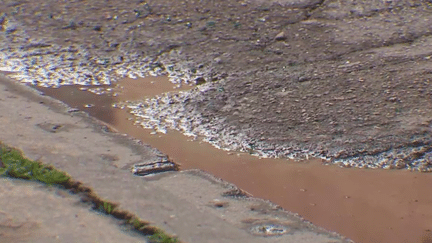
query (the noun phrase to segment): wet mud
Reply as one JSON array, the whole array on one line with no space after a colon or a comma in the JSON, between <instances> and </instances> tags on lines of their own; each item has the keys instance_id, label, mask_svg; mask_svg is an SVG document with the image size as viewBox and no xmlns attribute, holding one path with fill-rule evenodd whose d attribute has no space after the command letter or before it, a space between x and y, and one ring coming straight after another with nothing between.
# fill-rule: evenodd
<instances>
[{"instance_id":1,"label":"wet mud","mask_svg":"<svg viewBox=\"0 0 432 243\"><path fill-rule=\"evenodd\" d=\"M13 77L23 82L46 86L59 86L69 84L102 85L115 82L122 77L140 77L149 74L169 74L173 82L180 85L187 83L203 84L206 88L191 94L185 94L172 102L175 109L150 112L155 119L163 120L167 116L185 128L191 123L202 124L199 128L189 127L193 134L206 136L215 145L228 149L253 147L260 154L271 157L324 157L334 162L348 167L375 168L405 168L426 171L431 170L431 115L432 110L430 82L431 78L431 24L432 6L429 0L371 1L296 0L204 1L188 0L176 5L167 0L126 2L113 0L102 3L98 1L7 1L0 8L0 56L2 70L18 72ZM217 137L212 131L226 135ZM137 113L148 112L137 108Z\"/></svg>"},{"instance_id":2,"label":"wet mud","mask_svg":"<svg viewBox=\"0 0 432 243\"><path fill-rule=\"evenodd\" d=\"M382 170L342 168L332 165L326 165L319 159L297 161L282 159L260 159L247 153L222 151L198 139L187 137L176 131L168 130L167 135L134 125L135 117L125 109L113 108L112 103L128 100L142 99L157 95L163 90L167 92L179 92L167 79L150 77L145 79L126 79L119 82L117 87L111 87L112 91L106 94L98 95L87 90L88 87L74 86L63 86L57 89L47 88L37 88L42 92L64 102L73 108L85 111L97 118L110 124L121 133L126 133L156 148L170 157L174 161L180 164L181 169L202 169L236 185L256 197L267 199L290 211L298 213L306 219L317 225L342 234L358 242L423 242L427 242L432 225L432 211L429 206L432 202L432 189L428 186L432 181L430 174L396 170ZM84 107L89 104L95 105L90 107Z\"/></svg>"}]
</instances>

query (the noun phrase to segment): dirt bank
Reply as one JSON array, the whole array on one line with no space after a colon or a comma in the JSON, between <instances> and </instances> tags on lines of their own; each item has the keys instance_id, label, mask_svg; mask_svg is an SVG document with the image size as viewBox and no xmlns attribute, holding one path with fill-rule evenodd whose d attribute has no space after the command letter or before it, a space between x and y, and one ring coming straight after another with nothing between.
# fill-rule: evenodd
<instances>
[{"instance_id":1,"label":"dirt bank","mask_svg":"<svg viewBox=\"0 0 432 243\"><path fill-rule=\"evenodd\" d=\"M186 1L174 5L169 1L137 1L125 4L121 1L94 2L71 1L61 3L50 1L8 1L0 9L3 13L1 43L3 66L19 71L18 79L43 85L67 84L71 82L93 84L108 83L123 75L133 76L154 73L169 72L173 82L217 82L187 99L179 99L177 106L189 111L185 123L202 123L204 128L191 127L192 132L205 134L205 130L213 130L220 134L229 134L230 138L211 139L221 147L241 148L249 146L269 156L302 156L309 154L330 158L347 166L429 169L430 158L431 106L430 97L431 27L430 23L431 9L429 1L314 1L310 0L286 1ZM229 140L240 134L241 138L233 147ZM178 109L171 111L173 118L178 114Z\"/></svg>"},{"instance_id":2,"label":"dirt bank","mask_svg":"<svg viewBox=\"0 0 432 243\"><path fill-rule=\"evenodd\" d=\"M136 1L125 3L121 1L71 1L59 3L55 1L18 1L6 0L0 8L3 14L0 21L2 25L1 44L3 67L19 71L18 79L43 85L55 85L71 83L95 84L108 83L120 76L167 72L171 74L173 82L215 82L207 88L174 102L177 109L170 111L172 117L177 117L180 107L188 111L184 124L198 123L204 126L190 128L192 132L204 134L210 129L227 137L211 135L212 142L222 147L247 149L251 147L265 155L277 157L313 155L327 157L348 166L429 169L431 159L431 105L430 98L431 30L430 19L432 11L429 1L329 1L298 0L286 1L185 1L175 5L170 1ZM233 137L242 137L232 143Z\"/></svg>"}]
</instances>

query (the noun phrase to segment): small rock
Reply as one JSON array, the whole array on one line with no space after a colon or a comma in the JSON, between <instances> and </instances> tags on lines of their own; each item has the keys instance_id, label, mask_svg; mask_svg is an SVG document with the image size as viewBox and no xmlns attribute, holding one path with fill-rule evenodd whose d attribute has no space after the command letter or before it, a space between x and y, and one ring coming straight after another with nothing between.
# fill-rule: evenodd
<instances>
[{"instance_id":1,"label":"small rock","mask_svg":"<svg viewBox=\"0 0 432 243\"><path fill-rule=\"evenodd\" d=\"M119 43L111 43L110 46L112 48L117 48L119 45Z\"/></svg>"},{"instance_id":2,"label":"small rock","mask_svg":"<svg viewBox=\"0 0 432 243\"><path fill-rule=\"evenodd\" d=\"M203 77L199 77L195 79L195 83L196 85L200 85L206 83L206 81Z\"/></svg>"},{"instance_id":3,"label":"small rock","mask_svg":"<svg viewBox=\"0 0 432 243\"><path fill-rule=\"evenodd\" d=\"M398 102L399 100L399 98L397 97L391 97L387 99L391 102Z\"/></svg>"},{"instance_id":4,"label":"small rock","mask_svg":"<svg viewBox=\"0 0 432 243\"><path fill-rule=\"evenodd\" d=\"M93 30L97 31L101 31L102 30L102 26L98 25L97 25L93 27Z\"/></svg>"},{"instance_id":5,"label":"small rock","mask_svg":"<svg viewBox=\"0 0 432 243\"><path fill-rule=\"evenodd\" d=\"M79 109L75 108L71 108L66 111L70 113L81 111Z\"/></svg>"},{"instance_id":6,"label":"small rock","mask_svg":"<svg viewBox=\"0 0 432 243\"><path fill-rule=\"evenodd\" d=\"M17 31L17 27L13 25L9 26L8 26L5 31L7 33L5 34L10 34L16 31Z\"/></svg>"},{"instance_id":7,"label":"small rock","mask_svg":"<svg viewBox=\"0 0 432 243\"><path fill-rule=\"evenodd\" d=\"M179 167L180 166L174 163L175 162L170 161L168 157L160 157L159 160L143 162L144 163L135 164L132 168L132 173L136 175L144 176L146 175L153 174L170 171L178 171Z\"/></svg>"},{"instance_id":8,"label":"small rock","mask_svg":"<svg viewBox=\"0 0 432 243\"><path fill-rule=\"evenodd\" d=\"M0 16L0 25L2 25L7 22L5 21L7 20L5 15L3 14L4 15Z\"/></svg>"},{"instance_id":9,"label":"small rock","mask_svg":"<svg viewBox=\"0 0 432 243\"><path fill-rule=\"evenodd\" d=\"M218 57L214 59L214 62L218 64L221 64L222 63L222 59Z\"/></svg>"},{"instance_id":10,"label":"small rock","mask_svg":"<svg viewBox=\"0 0 432 243\"><path fill-rule=\"evenodd\" d=\"M77 29L78 26L77 25L74 21L70 21L69 24L61 28L64 29L70 29L74 30Z\"/></svg>"},{"instance_id":11,"label":"small rock","mask_svg":"<svg viewBox=\"0 0 432 243\"><path fill-rule=\"evenodd\" d=\"M281 32L275 36L275 40L277 41L281 41L286 40L286 36L284 32L283 31Z\"/></svg>"},{"instance_id":12,"label":"small rock","mask_svg":"<svg viewBox=\"0 0 432 243\"><path fill-rule=\"evenodd\" d=\"M211 201L210 200L209 205L217 208L223 208L228 206L229 204L230 203L226 201L222 201L220 200L216 199Z\"/></svg>"},{"instance_id":13,"label":"small rock","mask_svg":"<svg viewBox=\"0 0 432 243\"><path fill-rule=\"evenodd\" d=\"M304 76L302 76L298 78L298 82L305 82L309 80L309 78Z\"/></svg>"},{"instance_id":14,"label":"small rock","mask_svg":"<svg viewBox=\"0 0 432 243\"><path fill-rule=\"evenodd\" d=\"M50 132L54 132L63 126L61 125L57 125L59 124L52 126L52 131Z\"/></svg>"}]
</instances>

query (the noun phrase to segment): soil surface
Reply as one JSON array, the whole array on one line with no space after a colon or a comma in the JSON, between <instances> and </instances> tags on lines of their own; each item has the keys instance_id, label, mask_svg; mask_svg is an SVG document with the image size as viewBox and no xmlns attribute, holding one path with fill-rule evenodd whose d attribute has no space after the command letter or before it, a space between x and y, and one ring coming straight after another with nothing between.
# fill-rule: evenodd
<instances>
[{"instance_id":1,"label":"soil surface","mask_svg":"<svg viewBox=\"0 0 432 243\"><path fill-rule=\"evenodd\" d=\"M210 141L222 147L245 150L253 149L262 155L277 157L314 155L325 157L346 166L430 169L431 156L432 92L430 83L432 50L431 23L432 9L430 0L413 1L407 0L384 1L288 0L197 1L189 0L174 4L170 0L128 1L111 0L103 1L23 1L3 0L1 6L1 44L3 68L19 72L16 76L26 82L49 86L74 83L93 84L109 83L116 80L118 76L169 73L174 82L189 82L208 85L184 99L174 100L170 106L179 108L171 111L170 116L175 118L187 111L186 120L178 119L179 123L190 124L188 130L204 134L208 129L227 136L211 137ZM159 114L161 119L167 114Z\"/></svg>"}]
</instances>

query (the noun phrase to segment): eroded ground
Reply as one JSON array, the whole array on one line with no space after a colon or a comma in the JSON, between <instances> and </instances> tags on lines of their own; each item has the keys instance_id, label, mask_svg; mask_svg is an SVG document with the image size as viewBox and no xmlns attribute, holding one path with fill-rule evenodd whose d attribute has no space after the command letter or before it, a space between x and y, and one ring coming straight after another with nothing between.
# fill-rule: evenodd
<instances>
[{"instance_id":1,"label":"eroded ground","mask_svg":"<svg viewBox=\"0 0 432 243\"><path fill-rule=\"evenodd\" d=\"M195 82L205 87L169 101L167 105L158 105L154 117L163 120L167 117L175 120L184 131L204 135L216 145L232 149L252 150L258 154L276 157L315 155L332 159L347 166L430 169L431 155L431 90L430 86L432 46L431 1L348 1L312 0L272 1L184 1L174 4L169 0L127 2L121 1L18 1L4 0L1 5L1 61L4 70L19 71L15 78L41 85L54 85L75 83L90 84L110 83L120 77L169 72L174 83ZM149 100L146 105L151 108L157 100Z\"/></svg>"}]
</instances>

